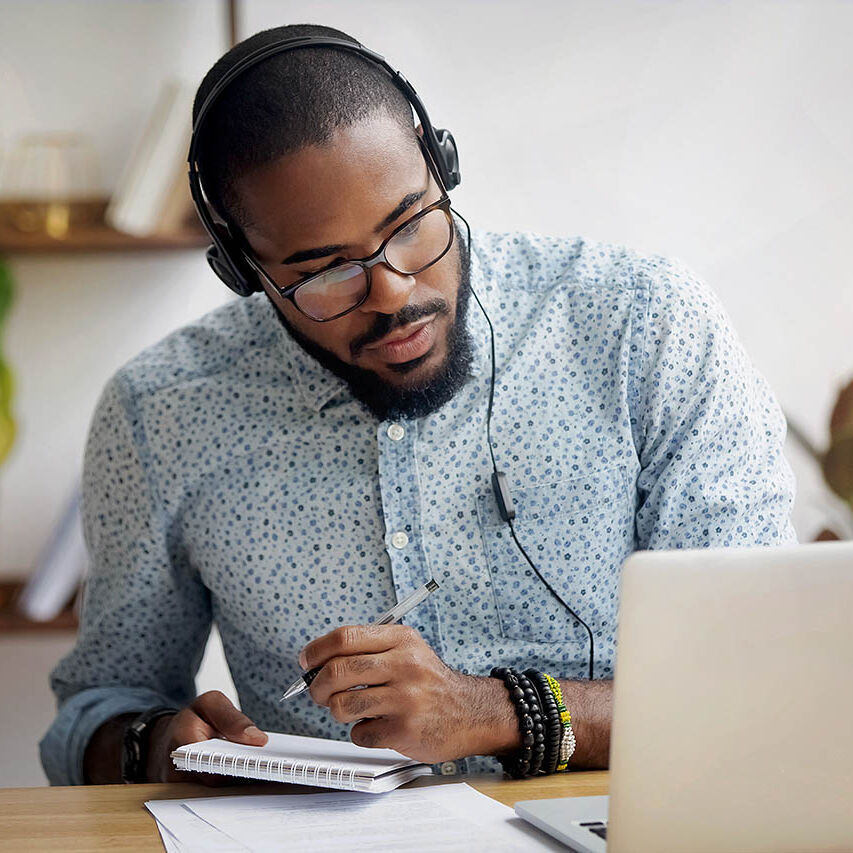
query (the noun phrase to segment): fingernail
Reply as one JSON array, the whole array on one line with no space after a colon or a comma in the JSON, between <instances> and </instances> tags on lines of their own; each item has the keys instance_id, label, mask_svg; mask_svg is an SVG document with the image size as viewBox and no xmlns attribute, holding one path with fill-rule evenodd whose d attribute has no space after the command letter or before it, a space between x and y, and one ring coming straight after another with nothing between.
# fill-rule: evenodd
<instances>
[{"instance_id":1,"label":"fingernail","mask_svg":"<svg viewBox=\"0 0 853 853\"><path fill-rule=\"evenodd\" d=\"M303 670L307 669L307 660L304 649L299 653L298 661L299 665Z\"/></svg>"},{"instance_id":2,"label":"fingernail","mask_svg":"<svg viewBox=\"0 0 853 853\"><path fill-rule=\"evenodd\" d=\"M252 738L263 737L264 733L260 729L254 725L249 725L244 730L244 734L248 737Z\"/></svg>"}]
</instances>

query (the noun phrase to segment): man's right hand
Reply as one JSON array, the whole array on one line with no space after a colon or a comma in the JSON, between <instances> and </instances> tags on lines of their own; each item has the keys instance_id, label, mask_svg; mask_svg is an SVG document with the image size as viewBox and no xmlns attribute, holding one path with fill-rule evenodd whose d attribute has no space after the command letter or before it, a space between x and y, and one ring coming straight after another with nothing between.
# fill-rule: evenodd
<instances>
[{"instance_id":1,"label":"man's right hand","mask_svg":"<svg viewBox=\"0 0 853 853\"><path fill-rule=\"evenodd\" d=\"M220 738L239 743L255 746L263 746L267 741L267 736L220 691L209 691L196 698L190 706L171 716L165 716L156 720L149 736L146 769L146 777L149 782L191 781L213 786L232 785L239 781L233 777L216 774L198 773L177 770L170 756L171 752L181 746L213 738Z\"/></svg>"}]
</instances>

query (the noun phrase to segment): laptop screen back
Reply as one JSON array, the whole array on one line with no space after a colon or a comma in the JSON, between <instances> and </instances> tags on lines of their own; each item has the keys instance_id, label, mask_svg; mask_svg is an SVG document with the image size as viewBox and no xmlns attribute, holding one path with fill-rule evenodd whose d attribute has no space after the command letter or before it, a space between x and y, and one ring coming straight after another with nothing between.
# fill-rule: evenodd
<instances>
[{"instance_id":1,"label":"laptop screen back","mask_svg":"<svg viewBox=\"0 0 853 853\"><path fill-rule=\"evenodd\" d=\"M641 551L630 556L623 569L611 756L609 851L714 851L838 851L840 838L853 843L853 543L820 543L811 545L667 552Z\"/></svg>"}]
</instances>

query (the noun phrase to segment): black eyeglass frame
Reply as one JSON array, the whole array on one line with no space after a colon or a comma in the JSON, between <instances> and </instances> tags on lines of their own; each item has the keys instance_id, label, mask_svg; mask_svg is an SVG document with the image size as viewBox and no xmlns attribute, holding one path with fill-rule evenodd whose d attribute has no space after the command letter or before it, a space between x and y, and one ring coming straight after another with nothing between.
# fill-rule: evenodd
<instances>
[{"instance_id":1,"label":"black eyeglass frame","mask_svg":"<svg viewBox=\"0 0 853 853\"><path fill-rule=\"evenodd\" d=\"M359 259L347 259L338 266L353 264L362 268L366 279L365 292L359 301L345 310L329 318L319 319L308 314L296 303L295 294L299 289L331 271L336 267L323 270L314 275L283 288L273 280L259 262L254 259L250 250L242 245L241 250L246 260L258 274L262 276L281 298L289 299L300 313L315 322L328 322L344 316L362 305L369 298L372 282L371 268L380 263L384 263L395 272L401 275L417 275L441 260L453 246L455 229L451 212L451 200L445 191L440 198L397 226L372 255ZM444 210L449 228L449 238L446 247L436 258L413 272L398 269L385 255L389 243L401 232L436 209Z\"/></svg>"}]
</instances>

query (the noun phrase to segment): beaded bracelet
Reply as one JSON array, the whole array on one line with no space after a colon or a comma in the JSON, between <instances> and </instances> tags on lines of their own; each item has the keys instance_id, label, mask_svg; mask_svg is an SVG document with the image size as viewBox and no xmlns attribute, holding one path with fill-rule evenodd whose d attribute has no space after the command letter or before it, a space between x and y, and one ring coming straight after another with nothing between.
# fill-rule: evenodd
<instances>
[{"instance_id":1,"label":"beaded bracelet","mask_svg":"<svg viewBox=\"0 0 853 853\"><path fill-rule=\"evenodd\" d=\"M545 673L546 678L557 703L563 728L557 767L557 772L561 772L567 769L568 762L575 750L576 742L571 723L571 716L566 706L563 698L562 689L558 681L551 676Z\"/></svg>"},{"instance_id":2,"label":"beaded bracelet","mask_svg":"<svg viewBox=\"0 0 853 853\"><path fill-rule=\"evenodd\" d=\"M525 673L536 688L539 695L545 727L545 754L542 765L542 772L549 775L555 772L558 764L560 753L560 745L562 737L562 724L558 707L547 680L541 672L529 668Z\"/></svg>"},{"instance_id":3,"label":"beaded bracelet","mask_svg":"<svg viewBox=\"0 0 853 853\"><path fill-rule=\"evenodd\" d=\"M539 773L545 753L545 733L544 722L537 690L526 675L508 667L496 667L490 672L491 677L501 679L508 690L518 718L519 731L521 735L521 747L517 752L507 756L499 756L499 760L504 770L513 778L525 778Z\"/></svg>"}]
</instances>

